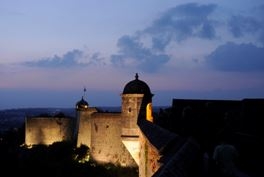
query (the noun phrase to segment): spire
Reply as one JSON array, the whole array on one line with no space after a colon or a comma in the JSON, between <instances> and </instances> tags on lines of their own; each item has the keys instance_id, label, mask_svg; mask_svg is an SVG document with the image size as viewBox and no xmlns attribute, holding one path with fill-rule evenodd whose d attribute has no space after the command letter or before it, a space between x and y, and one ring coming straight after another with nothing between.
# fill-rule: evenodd
<instances>
[{"instance_id":1,"label":"spire","mask_svg":"<svg viewBox=\"0 0 264 177\"><path fill-rule=\"evenodd\" d=\"M135 78L137 80L138 80L138 76L139 78L138 73L136 73Z\"/></svg>"},{"instance_id":2,"label":"spire","mask_svg":"<svg viewBox=\"0 0 264 177\"><path fill-rule=\"evenodd\" d=\"M86 87L84 87L83 93L84 91L83 97L85 97Z\"/></svg>"}]
</instances>

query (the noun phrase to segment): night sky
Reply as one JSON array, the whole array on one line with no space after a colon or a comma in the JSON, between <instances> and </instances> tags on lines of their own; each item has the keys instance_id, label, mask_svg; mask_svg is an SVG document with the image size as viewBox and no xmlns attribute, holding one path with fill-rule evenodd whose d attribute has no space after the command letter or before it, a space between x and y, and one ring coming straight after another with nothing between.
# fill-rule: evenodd
<instances>
[{"instance_id":1,"label":"night sky","mask_svg":"<svg viewBox=\"0 0 264 177\"><path fill-rule=\"evenodd\" d=\"M83 97L83 89L86 87L85 98L91 106L121 106L121 100L120 96L126 83L134 79L135 73L139 73L139 78L148 84L153 94L153 105L171 105L172 98L213 99L227 99L264 98L264 5L263 0L198 0L194 1L182 0L135 0L131 1L117 0L98 1L94 0L47 0L43 1L25 0L0 0L0 109L27 107L74 107L75 103Z\"/></svg>"}]
</instances>

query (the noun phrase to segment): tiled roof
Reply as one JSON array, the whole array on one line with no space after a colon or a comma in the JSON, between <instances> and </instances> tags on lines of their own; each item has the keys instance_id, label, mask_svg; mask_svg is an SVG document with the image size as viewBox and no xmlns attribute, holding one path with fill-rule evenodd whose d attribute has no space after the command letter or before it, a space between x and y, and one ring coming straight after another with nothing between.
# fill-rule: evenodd
<instances>
[{"instance_id":1,"label":"tiled roof","mask_svg":"<svg viewBox=\"0 0 264 177\"><path fill-rule=\"evenodd\" d=\"M139 119L138 124L142 132L148 140L160 153L163 152L167 145L168 145L174 140L180 137L174 133L171 132L167 130L144 119Z\"/></svg>"},{"instance_id":2,"label":"tiled roof","mask_svg":"<svg viewBox=\"0 0 264 177\"><path fill-rule=\"evenodd\" d=\"M188 138L184 144L180 147L176 153L171 154L171 157L170 157L168 162L163 165L152 177L185 177L190 175L190 173L195 173L193 170L193 166L197 166L197 160L200 156L200 147L194 139L190 138ZM199 176L198 173L197 176Z\"/></svg>"}]
</instances>

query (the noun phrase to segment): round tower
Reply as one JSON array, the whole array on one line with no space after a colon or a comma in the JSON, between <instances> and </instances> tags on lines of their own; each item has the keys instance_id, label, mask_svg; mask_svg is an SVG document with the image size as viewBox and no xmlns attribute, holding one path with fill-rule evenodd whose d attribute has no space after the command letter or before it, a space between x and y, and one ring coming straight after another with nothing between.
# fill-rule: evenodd
<instances>
[{"instance_id":1,"label":"round tower","mask_svg":"<svg viewBox=\"0 0 264 177\"><path fill-rule=\"evenodd\" d=\"M78 147L83 144L83 145L87 145L90 149L91 145L91 114L97 111L93 108L90 108L88 102L84 100L84 96L82 96L82 99L76 103L76 128L74 134L77 146ZM87 89L84 89L84 93L86 90Z\"/></svg>"},{"instance_id":2,"label":"round tower","mask_svg":"<svg viewBox=\"0 0 264 177\"><path fill-rule=\"evenodd\" d=\"M152 122L152 98L153 94L151 92L149 87L144 81L140 80L138 75L136 72L135 79L127 83L124 88L122 95L122 136L131 136L131 137L140 135L139 134L139 130L137 124L138 119L143 118L147 119Z\"/></svg>"},{"instance_id":3,"label":"round tower","mask_svg":"<svg viewBox=\"0 0 264 177\"><path fill-rule=\"evenodd\" d=\"M81 100L78 101L75 106L76 112L76 127L74 131L74 137L76 141L78 147L81 143L80 142L80 133L82 132L82 128L80 127L81 121L82 123L85 116L86 118L87 114L89 105L87 101L84 100L83 95L81 99Z\"/></svg>"}]
</instances>

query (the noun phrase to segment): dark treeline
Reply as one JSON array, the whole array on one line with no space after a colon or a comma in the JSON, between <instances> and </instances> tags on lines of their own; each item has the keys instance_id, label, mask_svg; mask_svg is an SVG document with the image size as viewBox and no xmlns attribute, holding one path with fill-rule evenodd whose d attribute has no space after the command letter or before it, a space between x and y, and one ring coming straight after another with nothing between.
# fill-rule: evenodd
<instances>
[{"instance_id":1,"label":"dark treeline","mask_svg":"<svg viewBox=\"0 0 264 177\"><path fill-rule=\"evenodd\" d=\"M71 176L78 177L103 177L101 176L108 177L138 177L138 168L121 167L110 164L99 165L91 159L86 161L85 158L89 157L89 148L83 145L77 148L75 148L74 144L70 142L57 142L52 144L48 146L44 145L36 145L29 148L23 145L24 141L24 127L18 129L11 129L8 131L1 133L0 138L0 170L1 176L16 176L25 177L23 176L32 177L45 177L49 176L64 177Z\"/></svg>"}]
</instances>

